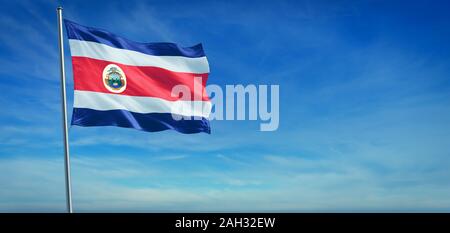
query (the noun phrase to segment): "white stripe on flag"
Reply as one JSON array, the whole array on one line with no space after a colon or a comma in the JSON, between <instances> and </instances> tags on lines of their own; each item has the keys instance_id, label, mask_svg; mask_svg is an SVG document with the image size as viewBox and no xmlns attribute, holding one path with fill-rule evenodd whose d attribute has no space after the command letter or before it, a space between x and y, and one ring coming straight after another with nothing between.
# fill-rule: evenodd
<instances>
[{"instance_id":1,"label":"white stripe on flag","mask_svg":"<svg viewBox=\"0 0 450 233\"><path fill-rule=\"evenodd\" d=\"M170 101L154 97L150 97L132 96L112 94L95 92L75 90L74 95L74 108L85 108L104 111L109 110L115 110L119 109L137 113L169 113L186 116L200 116L208 119L212 106L210 101Z\"/></svg>"},{"instance_id":2,"label":"white stripe on flag","mask_svg":"<svg viewBox=\"0 0 450 233\"><path fill-rule=\"evenodd\" d=\"M192 58L180 56L158 56L150 55L135 51L115 48L101 43L69 39L71 55L115 62L126 65L137 66L147 66L158 67L172 71L177 72L195 73L198 74L209 73L209 65L206 57Z\"/></svg>"}]
</instances>

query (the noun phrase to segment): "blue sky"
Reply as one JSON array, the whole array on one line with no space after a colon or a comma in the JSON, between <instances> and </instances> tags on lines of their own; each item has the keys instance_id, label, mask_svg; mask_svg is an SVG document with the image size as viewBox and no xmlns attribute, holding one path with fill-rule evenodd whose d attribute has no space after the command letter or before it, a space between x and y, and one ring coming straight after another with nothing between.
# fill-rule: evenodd
<instances>
[{"instance_id":1,"label":"blue sky","mask_svg":"<svg viewBox=\"0 0 450 233\"><path fill-rule=\"evenodd\" d=\"M280 128L274 132L260 132L258 121L212 121L212 134L185 135L170 131L151 133L112 127L90 128L70 127L74 211L81 212L264 211L336 212L349 211L417 211L446 212L450 210L450 78L450 18L448 1L305 1L159 1L2 1L0 19L0 105L0 212L64 212L65 206L56 15L55 7L59 4L63 5L65 17L81 24L106 29L136 41L151 42L175 42L188 47L202 41L210 64L209 84L280 84ZM66 49L69 113L73 102L73 85L69 51L66 38Z\"/></svg>"}]
</instances>

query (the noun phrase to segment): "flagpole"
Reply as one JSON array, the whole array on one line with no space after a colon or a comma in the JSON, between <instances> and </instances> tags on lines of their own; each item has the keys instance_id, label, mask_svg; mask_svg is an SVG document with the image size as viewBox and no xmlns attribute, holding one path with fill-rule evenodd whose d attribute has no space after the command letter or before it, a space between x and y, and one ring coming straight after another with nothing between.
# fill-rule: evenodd
<instances>
[{"instance_id":1,"label":"flagpole","mask_svg":"<svg viewBox=\"0 0 450 233\"><path fill-rule=\"evenodd\" d=\"M62 20L62 11L63 9L60 5L58 8L57 6L58 28L59 50L60 60L61 90L62 104L63 126L63 133L65 160L64 158L65 166L65 175L66 193L67 209L68 213L73 213L72 204L71 185L70 166L69 143L67 121L67 115L66 92L65 78L64 55L63 35Z\"/></svg>"}]
</instances>

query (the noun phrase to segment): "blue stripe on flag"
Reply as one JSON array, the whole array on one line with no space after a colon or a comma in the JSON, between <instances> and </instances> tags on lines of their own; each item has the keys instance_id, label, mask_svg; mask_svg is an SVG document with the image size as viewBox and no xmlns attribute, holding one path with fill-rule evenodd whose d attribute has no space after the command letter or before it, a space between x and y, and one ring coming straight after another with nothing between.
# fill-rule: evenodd
<instances>
[{"instance_id":1,"label":"blue stripe on flag","mask_svg":"<svg viewBox=\"0 0 450 233\"><path fill-rule=\"evenodd\" d=\"M194 58L199 57L204 57L205 54L201 43L191 47L181 47L174 43L141 43L132 41L101 29L83 26L65 19L64 21L69 39L71 39L101 43L115 48L131 50L151 55L160 56L181 56Z\"/></svg>"},{"instance_id":2,"label":"blue stripe on flag","mask_svg":"<svg viewBox=\"0 0 450 233\"><path fill-rule=\"evenodd\" d=\"M176 130L176 131L187 134L203 132L210 134L210 129L209 120L203 118L200 120L174 120L171 113L145 113L147 114L130 112L125 110L114 110L102 111L84 108L73 108L72 125L85 126L115 126L127 128L133 128L144 131L152 132L170 129Z\"/></svg>"}]
</instances>

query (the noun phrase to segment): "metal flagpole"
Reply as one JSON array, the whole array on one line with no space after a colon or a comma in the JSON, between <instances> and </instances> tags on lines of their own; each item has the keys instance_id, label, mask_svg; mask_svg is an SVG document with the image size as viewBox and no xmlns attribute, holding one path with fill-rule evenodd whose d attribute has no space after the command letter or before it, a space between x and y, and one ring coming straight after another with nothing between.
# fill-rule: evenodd
<instances>
[{"instance_id":1,"label":"metal flagpole","mask_svg":"<svg viewBox=\"0 0 450 233\"><path fill-rule=\"evenodd\" d=\"M71 186L70 167L69 142L68 134L67 119L67 115L66 92L65 78L64 57L63 33L62 22L62 13L63 7L57 7L58 27L59 51L60 55L61 87L62 105L63 123L63 133L65 158L64 163L65 161L65 175L66 193L67 209L69 213L73 213L72 204Z\"/></svg>"}]
</instances>

